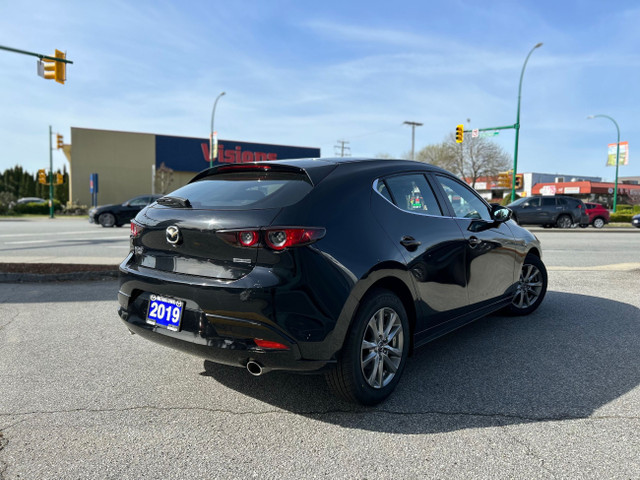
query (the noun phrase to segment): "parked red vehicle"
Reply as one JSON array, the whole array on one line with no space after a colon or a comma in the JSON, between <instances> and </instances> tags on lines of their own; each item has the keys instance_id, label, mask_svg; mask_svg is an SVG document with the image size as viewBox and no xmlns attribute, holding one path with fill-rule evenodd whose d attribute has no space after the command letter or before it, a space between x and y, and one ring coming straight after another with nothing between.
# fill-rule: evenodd
<instances>
[{"instance_id":1,"label":"parked red vehicle","mask_svg":"<svg viewBox=\"0 0 640 480\"><path fill-rule=\"evenodd\" d=\"M600 204L594 203L589 203L585 202L586 208L586 212L589 216L589 224L596 228L602 228L605 224L609 223L610 217L609 210Z\"/></svg>"}]
</instances>

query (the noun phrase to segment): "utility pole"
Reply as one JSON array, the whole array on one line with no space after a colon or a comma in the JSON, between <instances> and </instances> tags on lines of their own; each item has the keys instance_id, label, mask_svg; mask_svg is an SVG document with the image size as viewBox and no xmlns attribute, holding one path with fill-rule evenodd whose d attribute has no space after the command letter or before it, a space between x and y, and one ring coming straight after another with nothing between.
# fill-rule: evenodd
<instances>
[{"instance_id":1,"label":"utility pole","mask_svg":"<svg viewBox=\"0 0 640 480\"><path fill-rule=\"evenodd\" d=\"M410 125L412 128L412 133L411 154L411 160L415 160L415 127L424 125L423 124L423 123L408 121L404 121L403 124Z\"/></svg>"},{"instance_id":2,"label":"utility pole","mask_svg":"<svg viewBox=\"0 0 640 480\"><path fill-rule=\"evenodd\" d=\"M334 147L334 151L337 156L340 151L339 156L341 157L350 156L350 147L348 146L349 142L350 141L341 140L337 140L337 141L339 145L335 145Z\"/></svg>"}]
</instances>

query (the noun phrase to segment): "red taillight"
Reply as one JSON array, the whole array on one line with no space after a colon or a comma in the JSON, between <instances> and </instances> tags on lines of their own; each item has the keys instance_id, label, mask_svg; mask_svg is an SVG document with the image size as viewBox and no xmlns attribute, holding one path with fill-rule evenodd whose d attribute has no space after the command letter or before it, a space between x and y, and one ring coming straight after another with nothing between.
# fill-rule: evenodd
<instances>
[{"instance_id":1,"label":"red taillight","mask_svg":"<svg viewBox=\"0 0 640 480\"><path fill-rule=\"evenodd\" d=\"M285 228L281 229L270 229L265 231L265 240L267 245L274 250L282 250L288 247L307 245L316 241L323 237L325 233L325 230L321 228Z\"/></svg>"},{"instance_id":2,"label":"red taillight","mask_svg":"<svg viewBox=\"0 0 640 480\"><path fill-rule=\"evenodd\" d=\"M242 231L237 234L238 243L243 246L250 247L257 244L259 237L258 232L254 231Z\"/></svg>"},{"instance_id":3,"label":"red taillight","mask_svg":"<svg viewBox=\"0 0 640 480\"><path fill-rule=\"evenodd\" d=\"M134 238L138 237L142 232L143 228L142 226L138 224L133 221L131 221L130 226L130 236Z\"/></svg>"},{"instance_id":4,"label":"red taillight","mask_svg":"<svg viewBox=\"0 0 640 480\"><path fill-rule=\"evenodd\" d=\"M276 228L271 227L267 229L255 230L242 230L220 231L216 234L226 242L232 245L244 247L258 247L260 244L265 245L274 250L280 251L290 247L302 246L310 244L324 237L326 232L324 228L306 228L298 227L290 228L286 227Z\"/></svg>"},{"instance_id":5,"label":"red taillight","mask_svg":"<svg viewBox=\"0 0 640 480\"><path fill-rule=\"evenodd\" d=\"M277 342L271 341L255 338L254 341L257 346L261 348L275 350L287 350L290 348L285 345Z\"/></svg>"}]
</instances>

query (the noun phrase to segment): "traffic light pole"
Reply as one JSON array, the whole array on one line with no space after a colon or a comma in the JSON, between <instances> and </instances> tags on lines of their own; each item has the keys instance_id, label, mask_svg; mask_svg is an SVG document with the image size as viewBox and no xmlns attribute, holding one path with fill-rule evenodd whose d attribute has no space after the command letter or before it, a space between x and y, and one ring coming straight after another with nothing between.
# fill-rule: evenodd
<instances>
[{"instance_id":1,"label":"traffic light pole","mask_svg":"<svg viewBox=\"0 0 640 480\"><path fill-rule=\"evenodd\" d=\"M519 135L520 125L520 109L523 78L526 66L529 59L534 50L542 46L542 43L538 43L531 49L526 58L522 68L519 83L518 93L517 112L516 122L514 126L515 130L515 138L514 157L512 181L511 196L511 202L515 201L515 193L516 187L515 187L517 167Z\"/></svg>"},{"instance_id":2,"label":"traffic light pole","mask_svg":"<svg viewBox=\"0 0 640 480\"><path fill-rule=\"evenodd\" d=\"M538 43L529 52L525 60L522 68L519 82L518 93L517 112L516 121L514 125L502 127L499 127L492 129L487 128L483 129L479 129L477 131L496 130L515 128L515 139L514 158L511 183L511 201L515 201L516 180L517 168L520 122L520 113L521 95L524 72L529 59L534 50L542 46L542 43Z\"/></svg>"},{"instance_id":3,"label":"traffic light pole","mask_svg":"<svg viewBox=\"0 0 640 480\"><path fill-rule=\"evenodd\" d=\"M4 46L0 46L0 50L3 50L12 52L36 57L42 60L44 59L52 61L61 62L68 64L73 64L73 61L61 58L49 56L45 55L18 49L16 49Z\"/></svg>"},{"instance_id":4,"label":"traffic light pole","mask_svg":"<svg viewBox=\"0 0 640 480\"><path fill-rule=\"evenodd\" d=\"M53 188L53 173L52 150L53 150L52 143L52 128L53 127L49 126L49 146L50 158L49 181L49 202L50 218L53 219L54 217Z\"/></svg>"},{"instance_id":5,"label":"traffic light pole","mask_svg":"<svg viewBox=\"0 0 640 480\"><path fill-rule=\"evenodd\" d=\"M483 128L468 130L464 130L464 133L471 133L475 130L479 131L477 132L486 131L503 130L508 129L512 129L516 128L516 127L515 123L514 125L501 126L497 127L493 127Z\"/></svg>"}]
</instances>

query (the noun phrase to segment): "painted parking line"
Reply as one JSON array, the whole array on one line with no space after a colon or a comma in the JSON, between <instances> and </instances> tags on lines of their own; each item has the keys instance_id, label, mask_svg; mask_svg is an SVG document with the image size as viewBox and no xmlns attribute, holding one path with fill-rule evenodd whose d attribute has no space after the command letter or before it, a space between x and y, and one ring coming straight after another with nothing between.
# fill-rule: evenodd
<instances>
[{"instance_id":1,"label":"painted parking line","mask_svg":"<svg viewBox=\"0 0 640 480\"><path fill-rule=\"evenodd\" d=\"M7 238L26 237L41 236L45 235L50 236L77 235L77 234L86 235L88 234L97 235L129 236L129 230L120 230L104 231L104 229L94 231L89 231L85 230L81 231L52 232L19 233L13 234L1 234L0 238Z\"/></svg>"},{"instance_id":2,"label":"painted parking line","mask_svg":"<svg viewBox=\"0 0 640 480\"><path fill-rule=\"evenodd\" d=\"M115 240L118 240L124 243L129 243L129 238L110 237L105 239L85 238L63 239L30 240L18 241L2 242L3 245L18 245L41 244L57 244L69 242L79 242L83 241L88 242L93 242L103 240L108 240L111 242Z\"/></svg>"},{"instance_id":3,"label":"painted parking line","mask_svg":"<svg viewBox=\"0 0 640 480\"><path fill-rule=\"evenodd\" d=\"M631 262L629 263L622 263L605 265L589 266L547 266L547 270L552 271L632 271L640 269L640 263Z\"/></svg>"}]
</instances>

